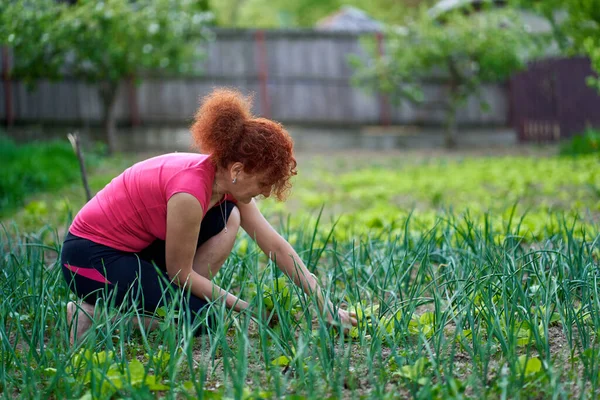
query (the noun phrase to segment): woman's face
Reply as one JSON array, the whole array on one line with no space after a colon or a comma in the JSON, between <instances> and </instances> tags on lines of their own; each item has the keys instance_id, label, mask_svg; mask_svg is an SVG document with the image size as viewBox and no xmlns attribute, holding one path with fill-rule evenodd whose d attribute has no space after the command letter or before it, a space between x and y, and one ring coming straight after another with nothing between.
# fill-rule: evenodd
<instances>
[{"instance_id":1,"label":"woman's face","mask_svg":"<svg viewBox=\"0 0 600 400\"><path fill-rule=\"evenodd\" d=\"M231 195L237 200L245 204L250 203L253 198L261 195L267 198L271 195L272 186L266 178L266 174L255 173L249 174L240 171L236 176L236 183L231 185Z\"/></svg>"}]
</instances>

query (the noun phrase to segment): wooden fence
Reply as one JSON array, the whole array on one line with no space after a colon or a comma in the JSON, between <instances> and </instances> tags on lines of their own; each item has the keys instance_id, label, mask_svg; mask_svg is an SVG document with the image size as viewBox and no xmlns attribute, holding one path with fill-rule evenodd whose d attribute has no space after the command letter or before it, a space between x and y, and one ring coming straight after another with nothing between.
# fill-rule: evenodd
<instances>
[{"instance_id":1,"label":"wooden fence","mask_svg":"<svg viewBox=\"0 0 600 400\"><path fill-rule=\"evenodd\" d=\"M600 128L600 96L597 91L586 84L586 78L595 74L587 57L566 58L546 59L531 63L527 70L514 75L510 83L511 124L516 128L519 140L526 142L540 142L557 141L585 131L586 126Z\"/></svg>"},{"instance_id":2,"label":"wooden fence","mask_svg":"<svg viewBox=\"0 0 600 400\"><path fill-rule=\"evenodd\" d=\"M447 93L444 82L434 81L424 84L426 103L418 106L410 104L392 105L385 97L367 94L349 82L353 72L348 62L349 54L365 55L358 34L300 30L296 31L226 30L215 30L215 40L207 45L207 58L201 63L204 73L199 77L173 78L165 76L147 77L137 86L127 82L122 85L118 100L118 120L120 124L189 123L198 105L200 98L216 86L232 86L255 95L255 113L287 123L338 125L391 124L412 124L439 125L443 123L443 111L435 104ZM10 66L9 53L2 52L3 79L0 88L0 120L10 123L29 123L36 122L94 124L101 120L100 102L94 86L73 80L66 80L56 83L40 82L34 91L28 91L22 83L9 81L7 71ZM458 116L459 123L465 125L506 125L508 116L507 89L503 86L489 84L483 88L483 97L490 105L489 112L481 112L478 99L471 99ZM383 38L374 34L372 38L379 41L381 51L386 52Z\"/></svg>"}]
</instances>

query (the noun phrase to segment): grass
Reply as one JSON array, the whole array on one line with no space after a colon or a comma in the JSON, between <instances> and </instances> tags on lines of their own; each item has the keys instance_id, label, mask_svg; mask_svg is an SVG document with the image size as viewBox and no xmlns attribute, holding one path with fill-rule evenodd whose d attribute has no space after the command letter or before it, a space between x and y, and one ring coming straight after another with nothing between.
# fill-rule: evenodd
<instances>
[{"instance_id":1,"label":"grass","mask_svg":"<svg viewBox=\"0 0 600 400\"><path fill-rule=\"evenodd\" d=\"M567 156L576 156L584 154L591 154L600 152L600 131L592 128L588 128L583 132L574 136L570 139L561 145L560 154Z\"/></svg>"},{"instance_id":2,"label":"grass","mask_svg":"<svg viewBox=\"0 0 600 400\"><path fill-rule=\"evenodd\" d=\"M348 185L354 174L364 181L358 186L377 187L379 180L364 180L373 171L396 183L396 191L418 173L423 181L432 181L429 172L443 173L438 163L458 174L461 166L483 168L498 161L511 177L510 165L524 165L495 158L477 159L417 160L380 157L375 161L352 156L352 162L332 158L328 164L304 163L313 175L300 176L287 210L264 201L260 207L268 210L279 230L295 247L334 303L360 312L360 326L347 332L332 329L315 310L313 299L301 295L242 233L235 250L215 280L252 303L255 308L271 310L273 321L259 321L215 305L209 312L222 323L195 339L189 321L176 322L175 304L159 311L160 329L150 332L132 330L129 322L136 317L131 311L120 312L98 305L103 312L95 318L93 332L76 348L69 348L64 309L70 298L55 260L60 248L60 228L52 211L31 230L22 230L22 224L8 224L0 235L3 252L0 261L0 396L8 398L101 398L116 397L139 398L169 397L186 398L425 398L596 398L599 394L600 365L598 284L600 243L593 191L582 193L578 207L565 202L545 211L543 227L535 231L524 226L527 215L508 201L479 214L466 212L460 203L432 205L426 183L414 195L415 207L400 218L384 213L383 224L355 224L373 208L390 201L386 189L348 202L335 228L327 203L323 214L300 211L311 207L301 196L316 185L333 199L343 190L349 193L359 189ZM538 195L548 198L597 183L595 175L578 176ZM550 174L537 172L537 179L530 175L531 184L540 185L556 180ZM337 171L341 171L338 181L316 178ZM97 174L104 180L114 166L108 164ZM462 189L480 202L485 202L484 194ZM588 165L588 158L564 162ZM49 195L43 200L51 204L58 199ZM473 174L466 183L476 188ZM535 192L524 201L535 203ZM354 220L355 226L346 223L342 218Z\"/></svg>"},{"instance_id":3,"label":"grass","mask_svg":"<svg viewBox=\"0 0 600 400\"><path fill-rule=\"evenodd\" d=\"M276 268L264 262L254 246L236 251L217 278L220 284L251 299L255 308L268 308L279 317L275 326L230 312L216 305L211 311L221 323L198 340L193 337L189 321L173 323L176 313L172 305L160 312L161 327L152 333L131 331L128 321L136 315L125 311L114 321L115 311L106 309L95 321L95 327L79 348L69 349L64 309L69 296L55 262L47 262L47 253L60 251L46 246L42 236L25 236L15 241L5 234L2 238L6 251L2 261L0 328L2 351L0 386L5 397L82 397L105 398L114 395L137 398L176 393L181 397L272 398L286 395L295 398L405 397L424 398L551 398L592 398L598 394L599 375L597 334L600 324L598 300L598 233L590 234L585 241L577 240L566 223L561 235L532 246L516 234L518 221L504 225L506 239L500 244L486 231L446 214L430 230L419 235L388 236L388 231L346 242L330 241L325 250L314 245L332 235L316 226L285 229L302 237L296 245L303 258L320 251L318 267L313 267L327 295L338 304L362 310L361 326L346 333L329 328L306 297L297 295L295 288L279 277ZM42 231L41 235L54 235L53 231ZM410 222L403 228L410 233Z\"/></svg>"},{"instance_id":4,"label":"grass","mask_svg":"<svg viewBox=\"0 0 600 400\"><path fill-rule=\"evenodd\" d=\"M47 191L55 191L74 181L80 179L79 168L77 158L68 141L34 142L23 145L18 145L0 132L0 157L3 161L3 167L0 173L0 217L8 215L23 205L27 198L34 194ZM87 159L88 166L95 166L99 161L98 152L89 152Z\"/></svg>"},{"instance_id":5,"label":"grass","mask_svg":"<svg viewBox=\"0 0 600 400\"><path fill-rule=\"evenodd\" d=\"M16 225L22 232L32 232L49 225L58 228L60 233L64 233L75 214L86 202L84 189L81 181L78 163L73 170L74 175L67 181L62 183L59 189L52 191L41 191L35 192L24 199L24 206L0 214L1 221L6 225ZM89 176L89 183L92 194L96 193L104 187L113 178L135 162L148 155L119 154L109 158L97 158L86 155L86 160ZM91 163L87 162L92 158Z\"/></svg>"}]
</instances>

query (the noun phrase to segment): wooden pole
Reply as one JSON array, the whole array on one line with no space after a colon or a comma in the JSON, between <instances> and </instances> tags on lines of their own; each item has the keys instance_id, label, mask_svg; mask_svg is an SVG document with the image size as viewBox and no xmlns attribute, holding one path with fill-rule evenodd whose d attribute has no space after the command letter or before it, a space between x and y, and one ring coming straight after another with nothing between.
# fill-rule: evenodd
<instances>
[{"instance_id":1,"label":"wooden pole","mask_svg":"<svg viewBox=\"0 0 600 400\"><path fill-rule=\"evenodd\" d=\"M68 134L67 136L78 158L82 180L83 185L86 193L86 198L88 202L92 197L87 178L87 173L85 167L84 159L82 150L81 149L78 131L73 134Z\"/></svg>"}]
</instances>

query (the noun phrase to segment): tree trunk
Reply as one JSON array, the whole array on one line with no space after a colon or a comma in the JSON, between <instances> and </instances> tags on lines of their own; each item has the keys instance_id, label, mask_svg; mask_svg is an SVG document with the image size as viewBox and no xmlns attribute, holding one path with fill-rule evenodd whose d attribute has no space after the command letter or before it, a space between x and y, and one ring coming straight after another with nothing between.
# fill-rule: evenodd
<instances>
[{"instance_id":1,"label":"tree trunk","mask_svg":"<svg viewBox=\"0 0 600 400\"><path fill-rule=\"evenodd\" d=\"M457 141L457 133L456 112L456 108L454 105L450 105L446 113L446 120L445 143L445 147L448 149L456 149L458 144Z\"/></svg>"},{"instance_id":2,"label":"tree trunk","mask_svg":"<svg viewBox=\"0 0 600 400\"><path fill-rule=\"evenodd\" d=\"M99 86L100 95L102 100L103 125L109 156L115 153L117 149L116 124L116 102L119 85L119 82L111 81L104 81Z\"/></svg>"}]
</instances>

